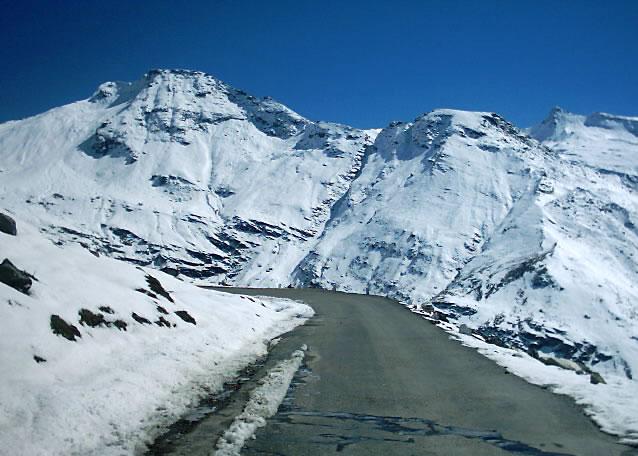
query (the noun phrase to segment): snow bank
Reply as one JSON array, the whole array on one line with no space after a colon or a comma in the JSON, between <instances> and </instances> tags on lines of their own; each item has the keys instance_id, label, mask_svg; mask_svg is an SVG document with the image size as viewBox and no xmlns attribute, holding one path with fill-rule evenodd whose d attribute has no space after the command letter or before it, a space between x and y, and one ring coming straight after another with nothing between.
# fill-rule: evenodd
<instances>
[{"instance_id":1,"label":"snow bank","mask_svg":"<svg viewBox=\"0 0 638 456\"><path fill-rule=\"evenodd\" d=\"M253 436L257 429L266 425L266 418L273 416L284 398L295 373L299 368L304 358L307 347L303 345L301 349L293 352L291 358L281 362L267 373L265 377L260 381L260 385L252 392L247 404L242 413L237 416L229 428L218 441L215 456L239 456L244 443Z\"/></svg>"},{"instance_id":2,"label":"snow bank","mask_svg":"<svg viewBox=\"0 0 638 456\"><path fill-rule=\"evenodd\" d=\"M606 384L591 384L589 375L581 375L571 370L545 364L523 352L489 344L469 335L455 334L452 336L458 339L464 345L475 348L483 355L491 359L512 373L533 384L549 388L553 393L568 395L575 399L576 403L584 407L585 413L605 432L620 436L620 442L634 445L638 443L638 383L620 376L605 377ZM451 327L444 327L449 332Z\"/></svg>"},{"instance_id":3,"label":"snow bank","mask_svg":"<svg viewBox=\"0 0 638 456\"><path fill-rule=\"evenodd\" d=\"M131 454L140 450L203 395L220 388L228 377L266 351L268 340L301 324L313 311L303 304L282 299L254 298L201 289L155 270L150 270L107 258L95 257L80 246L58 247L42 237L36 229L18 220L18 237L0 233L0 260L7 258L17 267L36 277L28 296L0 283L0 413L0 455L29 454L48 455L67 454ZM53 314L55 329L73 340L52 333ZM66 332L60 326L60 320L69 325ZM80 332L74 336L72 327Z\"/></svg>"}]
</instances>

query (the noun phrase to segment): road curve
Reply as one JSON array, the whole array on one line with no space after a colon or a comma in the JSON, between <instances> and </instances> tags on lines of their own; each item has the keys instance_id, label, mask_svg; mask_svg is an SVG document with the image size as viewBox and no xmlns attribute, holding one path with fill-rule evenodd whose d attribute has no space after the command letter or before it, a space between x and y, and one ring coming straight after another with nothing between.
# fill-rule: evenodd
<instances>
[{"instance_id":1,"label":"road curve","mask_svg":"<svg viewBox=\"0 0 638 456\"><path fill-rule=\"evenodd\" d=\"M279 411L244 449L241 454L303 456L339 453L346 455L571 455L586 456L637 455L638 450L616 443L616 439L599 431L572 400L527 383L471 349L449 339L447 334L389 299L316 290L268 289L225 289L235 293L277 296L302 300L314 308L317 314L309 323L290 334L277 350L285 354L305 343L309 348L305 366Z\"/></svg>"}]
</instances>

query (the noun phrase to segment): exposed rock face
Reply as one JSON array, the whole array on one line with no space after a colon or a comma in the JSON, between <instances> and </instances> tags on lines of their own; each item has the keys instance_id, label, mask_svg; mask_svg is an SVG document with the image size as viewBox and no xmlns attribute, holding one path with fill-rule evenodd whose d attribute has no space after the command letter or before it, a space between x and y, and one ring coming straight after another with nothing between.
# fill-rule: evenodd
<instances>
[{"instance_id":1,"label":"exposed rock face","mask_svg":"<svg viewBox=\"0 0 638 456\"><path fill-rule=\"evenodd\" d=\"M472 335L472 330L465 324L461 324L459 327L459 333L465 335Z\"/></svg>"},{"instance_id":2,"label":"exposed rock face","mask_svg":"<svg viewBox=\"0 0 638 456\"><path fill-rule=\"evenodd\" d=\"M590 383L595 384L604 384L606 383L604 379L600 374L596 372L592 372L590 375Z\"/></svg>"},{"instance_id":3,"label":"exposed rock face","mask_svg":"<svg viewBox=\"0 0 638 456\"><path fill-rule=\"evenodd\" d=\"M5 214L0 212L0 232L11 235L16 236L17 234L17 230L16 223L14 219Z\"/></svg>"},{"instance_id":4,"label":"exposed rock face","mask_svg":"<svg viewBox=\"0 0 638 456\"><path fill-rule=\"evenodd\" d=\"M106 321L103 314L99 313L95 313L87 309L80 309L78 313L80 318L80 324L85 325L91 327L106 326L110 326L110 323Z\"/></svg>"},{"instance_id":5,"label":"exposed rock face","mask_svg":"<svg viewBox=\"0 0 638 456\"><path fill-rule=\"evenodd\" d=\"M179 310L181 311L175 311L175 314L183 320L183 321L196 325L196 321L188 312L184 310Z\"/></svg>"}]
</instances>

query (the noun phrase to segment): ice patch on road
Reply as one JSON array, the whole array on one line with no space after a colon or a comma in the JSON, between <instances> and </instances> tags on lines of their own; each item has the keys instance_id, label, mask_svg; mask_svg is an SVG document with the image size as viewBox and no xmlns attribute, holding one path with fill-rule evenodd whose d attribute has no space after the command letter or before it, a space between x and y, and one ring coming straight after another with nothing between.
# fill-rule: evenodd
<instances>
[{"instance_id":1,"label":"ice patch on road","mask_svg":"<svg viewBox=\"0 0 638 456\"><path fill-rule=\"evenodd\" d=\"M293 352L291 358L281 362L267 373L265 377L260 381L260 385L252 392L246 406L241 414L237 416L229 428L217 442L216 456L239 456L244 443L255 434L257 429L266 425L266 419L274 415L277 411L285 396L293 377L303 361L307 348L304 344L299 350Z\"/></svg>"}]
</instances>

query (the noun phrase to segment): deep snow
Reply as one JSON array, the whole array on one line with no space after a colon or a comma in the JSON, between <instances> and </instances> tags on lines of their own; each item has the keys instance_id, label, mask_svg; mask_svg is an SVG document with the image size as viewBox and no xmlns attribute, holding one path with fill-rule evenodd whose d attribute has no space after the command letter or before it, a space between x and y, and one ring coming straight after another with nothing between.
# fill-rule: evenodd
<instances>
[{"instance_id":1,"label":"deep snow","mask_svg":"<svg viewBox=\"0 0 638 456\"><path fill-rule=\"evenodd\" d=\"M39 234L37 229L18 218L18 237L0 233L0 255L36 277L28 296L0 283L0 454L44 455L77 454L114 455L131 454L141 449L203 396L215 392L236 372L265 352L270 340L300 324L313 313L308 306L288 300L238 296L199 288L155 270L139 267L105 257L96 257L80 246L72 245L61 248ZM51 315L57 315L80 331L74 342L53 333L50 325ZM102 315L106 323L93 327L80 323L81 308ZM157 279L175 302L157 294L151 298L147 274ZM181 319L178 311L186 311L196 324ZM125 330L116 328L114 321L126 324ZM161 317L170 326L158 325ZM134 319L133 313L147 321Z\"/></svg>"}]
</instances>

